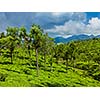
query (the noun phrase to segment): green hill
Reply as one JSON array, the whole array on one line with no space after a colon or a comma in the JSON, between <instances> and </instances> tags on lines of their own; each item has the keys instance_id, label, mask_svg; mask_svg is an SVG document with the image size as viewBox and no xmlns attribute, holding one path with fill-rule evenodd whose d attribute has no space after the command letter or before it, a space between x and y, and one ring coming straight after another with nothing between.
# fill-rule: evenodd
<instances>
[{"instance_id":1,"label":"green hill","mask_svg":"<svg viewBox=\"0 0 100 100\"><path fill-rule=\"evenodd\" d=\"M78 45L78 51L76 52L80 52L76 60L76 64L74 69L72 64L70 62L66 70L66 65L59 61L58 65L55 61L55 58L52 67L53 67L53 71L51 73L50 69L49 58L47 57L46 67L45 68L43 58L40 54L39 58L40 74L39 76L36 75L35 56L34 57L35 53L34 51L31 58L31 61L29 56L26 52L28 51L21 48L16 48L15 52L15 56L13 59L13 64L10 63L10 58L7 54L7 50L4 50L3 52L4 54L0 56L0 86L12 86L10 87L17 86L21 86L32 87L36 86L57 87L71 87L92 86L100 86L100 81L99 83L100 77L99 79L100 75L99 68L100 68L99 61L100 39L96 40L92 40L76 42L74 43ZM31 52L32 54L32 51Z\"/></svg>"},{"instance_id":2,"label":"green hill","mask_svg":"<svg viewBox=\"0 0 100 100\"><path fill-rule=\"evenodd\" d=\"M66 44L55 44L52 38L48 37L48 34L41 34L43 33L42 29L38 26L33 24L30 30L30 34L26 34L26 30L23 26L19 29L15 27L13 28L8 27L6 36L4 33L0 33L0 86L3 87L54 87L87 87L85 86L92 87L96 87L100 86L100 39L94 39L75 41L70 42ZM25 40L22 42L23 38Z\"/></svg>"}]
</instances>

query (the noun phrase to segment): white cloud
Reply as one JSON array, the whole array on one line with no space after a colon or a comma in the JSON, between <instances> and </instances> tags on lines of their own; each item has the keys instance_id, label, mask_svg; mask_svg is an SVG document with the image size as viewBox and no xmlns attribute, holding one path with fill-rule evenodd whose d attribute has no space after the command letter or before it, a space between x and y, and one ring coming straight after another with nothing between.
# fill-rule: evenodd
<instances>
[{"instance_id":1,"label":"white cloud","mask_svg":"<svg viewBox=\"0 0 100 100\"><path fill-rule=\"evenodd\" d=\"M86 13L82 12L48 12L44 13L46 12L28 13L11 13L7 12L9 13L0 13L0 31L5 30L6 27L10 25L11 26L18 26L25 25L25 28L26 26L28 30L33 22L34 23L39 24L44 30L45 28L45 32L48 32L50 36L54 37L59 36L67 37L68 35L79 34L85 33L90 34L99 34L100 32L100 19L98 19L98 17L90 19L88 22L88 24L85 24L86 20L87 20L86 15Z\"/></svg>"},{"instance_id":2,"label":"white cloud","mask_svg":"<svg viewBox=\"0 0 100 100\"><path fill-rule=\"evenodd\" d=\"M76 13L73 12L52 12L51 14L55 17L59 16L58 17L65 15L70 16L70 17L74 14Z\"/></svg>"},{"instance_id":3,"label":"white cloud","mask_svg":"<svg viewBox=\"0 0 100 100\"><path fill-rule=\"evenodd\" d=\"M86 13L82 12L77 13L79 12L3 12L1 13L0 11L0 31L4 31L5 30L7 26L15 26L19 27L24 25L29 31L30 26L34 23L37 24L39 24L43 29L47 29L54 28L55 24L56 26L63 25L64 25L65 22L70 20L75 21L80 21L82 22L86 20Z\"/></svg>"},{"instance_id":4,"label":"white cloud","mask_svg":"<svg viewBox=\"0 0 100 100\"><path fill-rule=\"evenodd\" d=\"M53 12L52 15L55 16L59 16L63 14L64 12L63 13L59 12Z\"/></svg>"},{"instance_id":5,"label":"white cloud","mask_svg":"<svg viewBox=\"0 0 100 100\"><path fill-rule=\"evenodd\" d=\"M68 35L79 34L84 33L85 27L86 27L84 23L83 22L75 21L70 20L70 21L64 23L66 24L62 25L56 26L52 29L44 30L49 33L53 33L57 35L67 36Z\"/></svg>"},{"instance_id":6,"label":"white cloud","mask_svg":"<svg viewBox=\"0 0 100 100\"><path fill-rule=\"evenodd\" d=\"M58 25L56 26L62 25L67 21L71 20L76 21L82 21L82 22L86 21L86 13L82 12L52 12L48 13L42 12L44 13L35 13L34 17L33 18L33 22L40 25L45 29L52 28L56 25Z\"/></svg>"},{"instance_id":7,"label":"white cloud","mask_svg":"<svg viewBox=\"0 0 100 100\"><path fill-rule=\"evenodd\" d=\"M66 24L62 25L57 26L56 24L54 28L45 30L46 32L50 33L54 33L54 36L63 36L64 37L70 35L81 34L85 33L86 34L91 34L96 35L100 34L100 18L99 20L96 16L96 18L93 18L88 21L88 24L83 23L85 22L80 21L76 21L70 20L64 23Z\"/></svg>"},{"instance_id":8,"label":"white cloud","mask_svg":"<svg viewBox=\"0 0 100 100\"><path fill-rule=\"evenodd\" d=\"M86 32L89 33L96 35L96 34L100 34L100 18L99 20L96 16L96 18L92 18L91 21L90 19L86 29Z\"/></svg>"}]
</instances>

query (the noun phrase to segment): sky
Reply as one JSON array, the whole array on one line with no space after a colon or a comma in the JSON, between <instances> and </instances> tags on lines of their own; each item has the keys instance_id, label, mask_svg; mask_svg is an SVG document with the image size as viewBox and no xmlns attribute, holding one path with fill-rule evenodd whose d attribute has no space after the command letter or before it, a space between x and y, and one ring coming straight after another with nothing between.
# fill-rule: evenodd
<instances>
[{"instance_id":1,"label":"sky","mask_svg":"<svg viewBox=\"0 0 100 100\"><path fill-rule=\"evenodd\" d=\"M89 34L98 35L100 34L100 13L98 12L0 12L0 32L1 32L5 31L8 26L16 27L25 26L27 29L29 33L30 28L33 23L36 24L40 25L41 27L42 29L43 27L44 33L48 32L49 36L54 37L59 37L57 36L66 37L73 35L84 34L91 35Z\"/></svg>"}]
</instances>

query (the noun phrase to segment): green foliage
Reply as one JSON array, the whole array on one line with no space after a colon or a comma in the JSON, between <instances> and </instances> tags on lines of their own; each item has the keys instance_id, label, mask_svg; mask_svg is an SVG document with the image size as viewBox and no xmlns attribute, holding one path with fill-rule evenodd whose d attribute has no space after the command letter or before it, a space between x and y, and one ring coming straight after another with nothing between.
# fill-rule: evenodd
<instances>
[{"instance_id":1,"label":"green foliage","mask_svg":"<svg viewBox=\"0 0 100 100\"><path fill-rule=\"evenodd\" d=\"M30 33L27 33L27 31L25 27L18 28L16 27L8 27L6 31L7 31L7 34L3 33L5 32L0 33L0 86L10 86L21 87L19 86L28 87L38 87L36 86L43 87L71 87L92 86L96 86L94 87L100 86L100 39L92 39L88 40L71 42L67 44L55 44L53 39L49 37L47 33L45 34L44 35L43 31L40 26L33 24L31 28L30 29ZM36 75L39 74L38 76Z\"/></svg>"}]
</instances>

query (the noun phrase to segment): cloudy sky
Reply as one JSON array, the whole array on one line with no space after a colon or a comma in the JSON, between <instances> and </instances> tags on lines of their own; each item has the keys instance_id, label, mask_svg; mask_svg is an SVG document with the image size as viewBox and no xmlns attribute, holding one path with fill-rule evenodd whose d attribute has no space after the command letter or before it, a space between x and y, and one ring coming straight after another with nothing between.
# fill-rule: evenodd
<instances>
[{"instance_id":1,"label":"cloudy sky","mask_svg":"<svg viewBox=\"0 0 100 100\"><path fill-rule=\"evenodd\" d=\"M87 12L89 13L85 12L0 12L0 32L5 30L7 27L8 26L18 26L16 27L25 26L28 31L33 23L38 24L44 29L44 32L48 32L50 37L56 37L60 36L65 37L72 35L79 34L91 34L96 35L100 34L100 13L98 12Z\"/></svg>"}]
</instances>

